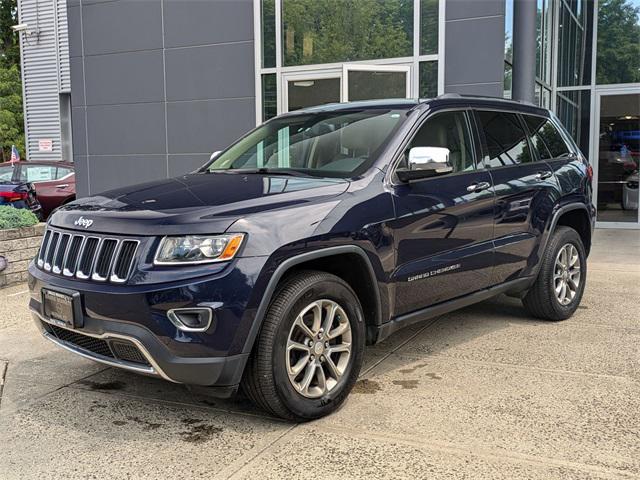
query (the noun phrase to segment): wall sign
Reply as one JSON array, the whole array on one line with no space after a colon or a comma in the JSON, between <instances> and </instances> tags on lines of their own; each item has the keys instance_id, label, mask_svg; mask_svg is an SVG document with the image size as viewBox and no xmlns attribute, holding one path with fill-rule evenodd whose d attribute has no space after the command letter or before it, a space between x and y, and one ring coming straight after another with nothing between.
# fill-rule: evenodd
<instances>
[{"instance_id":1,"label":"wall sign","mask_svg":"<svg viewBox=\"0 0 640 480\"><path fill-rule=\"evenodd\" d=\"M53 150L53 143L52 139L41 139L38 141L39 151L42 152L52 152Z\"/></svg>"}]
</instances>

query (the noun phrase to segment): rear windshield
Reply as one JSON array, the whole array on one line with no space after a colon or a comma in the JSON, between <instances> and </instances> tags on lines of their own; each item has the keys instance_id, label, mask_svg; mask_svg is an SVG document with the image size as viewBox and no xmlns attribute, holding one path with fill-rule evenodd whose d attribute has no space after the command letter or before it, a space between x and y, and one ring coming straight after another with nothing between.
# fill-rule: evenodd
<instances>
[{"instance_id":1,"label":"rear windshield","mask_svg":"<svg viewBox=\"0 0 640 480\"><path fill-rule=\"evenodd\" d=\"M278 118L263 125L230 147L204 168L209 171L222 170L242 170L267 169L275 173L279 170L294 171L315 176L348 178L356 176L367 170L373 163L393 134L406 117L407 110L376 109L372 110L310 113Z\"/></svg>"}]
</instances>

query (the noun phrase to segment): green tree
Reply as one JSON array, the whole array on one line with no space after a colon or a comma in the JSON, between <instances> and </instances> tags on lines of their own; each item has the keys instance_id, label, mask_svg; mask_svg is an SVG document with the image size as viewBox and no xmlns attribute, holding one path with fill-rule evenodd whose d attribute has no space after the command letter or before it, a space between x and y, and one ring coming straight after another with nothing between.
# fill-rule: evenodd
<instances>
[{"instance_id":1,"label":"green tree","mask_svg":"<svg viewBox=\"0 0 640 480\"><path fill-rule=\"evenodd\" d=\"M0 71L0 161L9 161L11 153L11 146L15 144L23 156L24 154L24 124L23 119L22 96L20 73L16 64L10 67L2 65Z\"/></svg>"},{"instance_id":2,"label":"green tree","mask_svg":"<svg viewBox=\"0 0 640 480\"><path fill-rule=\"evenodd\" d=\"M628 0L601 0L598 15L597 71L597 83L603 84L640 82L640 7L636 7Z\"/></svg>"},{"instance_id":3,"label":"green tree","mask_svg":"<svg viewBox=\"0 0 640 480\"><path fill-rule=\"evenodd\" d=\"M24 157L24 131L22 97L21 77L20 72L20 56L18 36L9 28L18 23L17 10L17 0L0 0L0 161L10 160L11 146L15 145Z\"/></svg>"}]
</instances>

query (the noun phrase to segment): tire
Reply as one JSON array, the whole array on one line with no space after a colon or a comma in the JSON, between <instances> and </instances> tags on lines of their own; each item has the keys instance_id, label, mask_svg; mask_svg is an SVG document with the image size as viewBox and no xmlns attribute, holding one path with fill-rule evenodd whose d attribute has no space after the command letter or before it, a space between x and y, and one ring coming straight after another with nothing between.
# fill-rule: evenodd
<instances>
[{"instance_id":1,"label":"tire","mask_svg":"<svg viewBox=\"0 0 640 480\"><path fill-rule=\"evenodd\" d=\"M571 317L578 307L584 292L587 276L586 252L579 234L570 227L560 226L555 229L544 253L537 279L522 301L527 311L536 318L553 321L563 320ZM562 286L565 282L565 296L562 295ZM562 263L566 263L568 268L563 268ZM561 257L565 251L567 257ZM560 291L555 291L557 286Z\"/></svg>"},{"instance_id":2,"label":"tire","mask_svg":"<svg viewBox=\"0 0 640 480\"><path fill-rule=\"evenodd\" d=\"M279 287L270 305L246 368L242 384L243 391L255 404L273 415L292 421L308 421L328 415L340 407L350 392L358 377L362 364L365 339L365 328L362 310L357 296L346 282L331 274L314 271L305 271L294 275ZM318 335L317 324L327 324L330 312L335 312L330 328ZM292 380L289 372L302 368ZM315 332L313 342L309 346L310 334ZM328 339L327 333L338 334L335 338ZM296 341L292 348L287 348L290 340ZM302 327L301 323L307 326L307 331ZM310 382L305 381L309 376Z\"/></svg>"}]
</instances>

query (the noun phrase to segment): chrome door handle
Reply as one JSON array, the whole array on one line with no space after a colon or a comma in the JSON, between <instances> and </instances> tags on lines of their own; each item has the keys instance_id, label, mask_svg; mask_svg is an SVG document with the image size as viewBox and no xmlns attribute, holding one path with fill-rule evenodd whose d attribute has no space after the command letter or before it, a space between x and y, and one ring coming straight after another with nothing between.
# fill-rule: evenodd
<instances>
[{"instance_id":1,"label":"chrome door handle","mask_svg":"<svg viewBox=\"0 0 640 480\"><path fill-rule=\"evenodd\" d=\"M541 171L536 174L535 177L536 180L542 180L550 178L553 174L551 171Z\"/></svg>"},{"instance_id":2,"label":"chrome door handle","mask_svg":"<svg viewBox=\"0 0 640 480\"><path fill-rule=\"evenodd\" d=\"M467 191L470 192L478 192L484 190L485 190L491 187L491 184L487 182L479 182L471 184L467 187Z\"/></svg>"}]
</instances>

